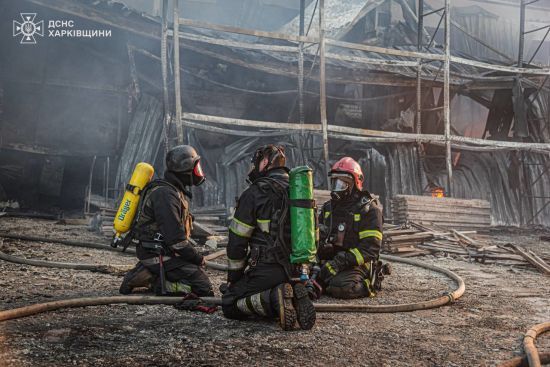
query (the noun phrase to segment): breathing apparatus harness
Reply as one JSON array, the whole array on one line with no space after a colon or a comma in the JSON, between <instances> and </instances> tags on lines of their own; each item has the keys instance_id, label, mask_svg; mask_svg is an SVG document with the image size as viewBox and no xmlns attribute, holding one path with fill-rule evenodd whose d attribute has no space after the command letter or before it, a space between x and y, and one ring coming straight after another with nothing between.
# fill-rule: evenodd
<instances>
[{"instance_id":1,"label":"breathing apparatus harness","mask_svg":"<svg viewBox=\"0 0 550 367\"><path fill-rule=\"evenodd\" d=\"M269 232L264 232L258 228L258 232L261 233L261 238L266 241L267 246L256 245L251 247L250 258L250 266L254 267L259 260L275 261L283 267L289 279L293 276L289 258L292 250L289 243L285 240L285 224L290 221L289 214L289 205L288 186L273 178L269 177L261 177L254 182L263 193L269 196L273 204L280 203L280 207L274 207L271 214ZM283 169L285 167L276 167Z\"/></svg>"}]
</instances>

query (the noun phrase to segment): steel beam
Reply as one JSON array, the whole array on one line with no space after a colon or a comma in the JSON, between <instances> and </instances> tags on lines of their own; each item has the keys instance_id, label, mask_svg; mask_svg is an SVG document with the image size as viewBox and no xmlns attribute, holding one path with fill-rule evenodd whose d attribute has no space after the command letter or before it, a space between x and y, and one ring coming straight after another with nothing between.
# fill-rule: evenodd
<instances>
[{"instance_id":1,"label":"steel beam","mask_svg":"<svg viewBox=\"0 0 550 367\"><path fill-rule=\"evenodd\" d=\"M444 86L443 90L444 104L444 110L443 117L445 129L444 133L446 145L446 156L447 178L447 190L448 196L453 196L452 183L453 170L452 163L451 140L450 138L451 134L450 107L450 92L449 88L450 80L450 27L451 23L450 16L450 0L445 0L445 41L444 46L445 50L444 71Z\"/></svg>"},{"instance_id":2,"label":"steel beam","mask_svg":"<svg viewBox=\"0 0 550 367\"><path fill-rule=\"evenodd\" d=\"M325 0L319 0L319 32L320 52L319 56L320 64L320 115L322 127L323 143L323 148L325 164L325 171L327 178L327 189L329 189L330 183L329 185L328 175L330 171L328 137L328 124L327 117L326 94L326 72L325 49Z\"/></svg>"},{"instance_id":3,"label":"steel beam","mask_svg":"<svg viewBox=\"0 0 550 367\"><path fill-rule=\"evenodd\" d=\"M170 108L168 86L167 57L167 42L168 20L168 0L162 0L162 13L161 36L161 68L163 91L163 107L164 111L163 128L163 136L165 151L166 153L169 149L170 144L168 137L170 129Z\"/></svg>"},{"instance_id":4,"label":"steel beam","mask_svg":"<svg viewBox=\"0 0 550 367\"><path fill-rule=\"evenodd\" d=\"M173 21L174 31L173 41L174 45L173 47L174 55L174 76L175 106L175 110L176 114L174 122L176 123L177 137L178 144L183 144L184 140L183 126L181 123L182 108L181 101L181 92L180 65L179 42L179 32L175 31L179 29L179 0L174 0L173 8L174 22Z\"/></svg>"}]
</instances>

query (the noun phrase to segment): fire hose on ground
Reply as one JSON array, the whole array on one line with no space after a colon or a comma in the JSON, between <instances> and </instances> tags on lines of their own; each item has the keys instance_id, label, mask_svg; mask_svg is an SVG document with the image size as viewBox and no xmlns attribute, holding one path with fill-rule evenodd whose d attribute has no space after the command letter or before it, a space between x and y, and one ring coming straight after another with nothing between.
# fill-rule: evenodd
<instances>
[{"instance_id":1,"label":"fire hose on ground","mask_svg":"<svg viewBox=\"0 0 550 367\"><path fill-rule=\"evenodd\" d=\"M389 305L344 304L316 303L314 308L319 312L352 312L383 313L406 312L440 307L450 303L462 296L465 290L464 280L452 271L440 267L415 260L386 255L381 255L382 259L420 267L441 273L455 281L457 286L453 291L435 299L412 303ZM182 301L182 297L134 296L112 296L110 297L86 297L42 303L4 311L0 311L0 322L67 308L120 304L139 305L174 305ZM524 366L537 367L550 362L550 353L543 353L539 354L534 344L536 337L550 329L550 322L536 325L529 329L524 338L524 348L526 355L522 357L517 357L502 364L498 367L513 367ZM24 259L0 252L0 259L15 263L36 266L108 272L119 272L127 265L102 265L54 262L41 260ZM50 242L81 247L86 247L121 252L107 245L85 242L78 242L41 237L36 237L0 234L0 237L32 241ZM206 266L212 269L226 271L228 266L210 261L225 254L225 249L206 256ZM203 297L202 300L209 303L220 305L222 299L214 297ZM131 253L136 251L129 249Z\"/></svg>"},{"instance_id":2,"label":"fire hose on ground","mask_svg":"<svg viewBox=\"0 0 550 367\"><path fill-rule=\"evenodd\" d=\"M529 365L528 357L525 355L523 356L519 356L509 360L497 366L498 367L533 367L536 365ZM543 365L550 364L550 353L540 353L539 356L540 360Z\"/></svg>"},{"instance_id":3,"label":"fire hose on ground","mask_svg":"<svg viewBox=\"0 0 550 367\"><path fill-rule=\"evenodd\" d=\"M530 367L540 367L542 362L534 343L535 339L541 334L545 332L550 331L550 322L545 322L531 327L524 336L523 343L524 350L528 360ZM548 361L544 363L548 363Z\"/></svg>"},{"instance_id":4,"label":"fire hose on ground","mask_svg":"<svg viewBox=\"0 0 550 367\"><path fill-rule=\"evenodd\" d=\"M76 241L63 239L59 239L47 237L30 236L24 235L4 233L0 233L0 238L5 238L10 239L27 241L36 242L45 242L56 243L76 247L92 248L122 253L122 248L114 248L108 245L103 244L99 243L89 242ZM125 252L129 254L134 254L135 250L132 248L128 248Z\"/></svg>"},{"instance_id":5,"label":"fire hose on ground","mask_svg":"<svg viewBox=\"0 0 550 367\"><path fill-rule=\"evenodd\" d=\"M356 312L379 313L407 312L438 307L451 303L462 296L465 290L465 284L461 277L449 270L419 261L387 255L381 255L382 259L420 267L443 274L455 281L457 286L453 291L432 300L401 304L387 305L348 304L328 303L316 303L315 307L318 312ZM0 321L29 316L36 314L66 308L126 303L127 304L173 304L181 302L181 297L128 296L80 298L43 303L0 312ZM16 258L18 263L43 266L48 263L53 266L61 264L67 265L67 263L55 263L38 260L29 260L7 256L0 257L7 261L12 261ZM223 250L207 256L207 267L218 270L228 270L226 265L216 263L211 260L224 254ZM208 303L221 304L221 298L203 298ZM53 239L45 238L41 240L71 245L71 241L57 241ZM70 265L81 265L92 266L94 270L101 269L107 265L69 264ZM94 248L109 249L109 246L98 244L92 244ZM88 247L80 242L78 246ZM9 236L13 238L17 236Z\"/></svg>"},{"instance_id":6,"label":"fire hose on ground","mask_svg":"<svg viewBox=\"0 0 550 367\"><path fill-rule=\"evenodd\" d=\"M78 270L84 270L96 272L119 275L128 271L133 267L130 265L110 265L92 264L72 263L48 261L45 260L29 259L13 256L0 251L0 259L9 262L18 264L42 267ZM2 241L0 238L0 245Z\"/></svg>"},{"instance_id":7,"label":"fire hose on ground","mask_svg":"<svg viewBox=\"0 0 550 367\"><path fill-rule=\"evenodd\" d=\"M532 326L524 335L523 342L523 348L526 356L516 357L498 365L498 367L517 367L521 366L540 367L544 364L550 364L550 353L539 353L534 343L537 337L541 334L550 331L550 322L543 323Z\"/></svg>"},{"instance_id":8,"label":"fire hose on ground","mask_svg":"<svg viewBox=\"0 0 550 367\"><path fill-rule=\"evenodd\" d=\"M120 275L130 270L134 265L93 264L71 263L33 259L29 259L13 256L0 251L0 259L9 262L25 265L53 268L80 270L84 270L109 274ZM209 261L225 254L225 249L212 254L205 256L206 266L215 270L225 270L228 268L224 265ZM81 242L76 242L77 246L82 247L88 247L98 249L112 250L120 252L110 246L93 243ZM37 241L58 243L68 245L72 245L72 241L59 240L37 237L30 237ZM0 237L20 239L25 236L13 236L7 237L1 233ZM0 238L0 246L4 239ZM135 254L135 249L128 249L133 251ZM89 244L93 246L82 245L84 244Z\"/></svg>"},{"instance_id":9,"label":"fire hose on ground","mask_svg":"<svg viewBox=\"0 0 550 367\"><path fill-rule=\"evenodd\" d=\"M447 294L431 300L412 303L389 305L340 304L319 303L315 305L317 311L322 312L366 312L375 313L406 312L433 308L442 306L452 302L460 297L464 293L465 287L463 280L456 274L446 269L418 261L386 255L381 255L382 259L398 262L420 267L442 273L455 281L458 286L454 291ZM10 262L27 265L80 270L86 270L109 273L119 273L125 270L129 270L130 266L122 265L103 265L53 262L49 261L25 259L5 254L0 251L0 259ZM226 265L216 263L210 260L225 254L223 250L207 256L206 266L212 269L219 270L228 270ZM113 298L115 303L125 303L122 301ZM135 302L136 296L129 296L133 298L130 302ZM216 298L214 303L221 303Z\"/></svg>"},{"instance_id":10,"label":"fire hose on ground","mask_svg":"<svg viewBox=\"0 0 550 367\"><path fill-rule=\"evenodd\" d=\"M100 265L88 264L66 263L26 259L15 257L4 253L0 251L0 259L10 262L26 265L46 267L93 271L111 274L119 274L120 272L129 270L129 266L125 265ZM0 244L3 238L18 240L37 242L48 242L71 246L97 249L116 252L125 254L126 253L131 255L135 254L135 249L129 247L123 252L121 248L114 248L109 245L99 244L101 243L75 241L45 237L18 235L4 233L0 233ZM214 262L208 261L209 258L213 259L224 254L220 252L218 256L210 257L216 253L206 256L207 261L206 264L209 268L216 270L227 270L226 266Z\"/></svg>"}]
</instances>

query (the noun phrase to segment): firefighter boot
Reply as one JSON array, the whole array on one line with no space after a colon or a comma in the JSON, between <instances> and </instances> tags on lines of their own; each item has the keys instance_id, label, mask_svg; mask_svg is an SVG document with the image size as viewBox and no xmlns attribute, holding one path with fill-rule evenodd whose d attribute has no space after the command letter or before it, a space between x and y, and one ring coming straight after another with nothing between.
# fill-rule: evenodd
<instances>
[{"instance_id":1,"label":"firefighter boot","mask_svg":"<svg viewBox=\"0 0 550 367\"><path fill-rule=\"evenodd\" d=\"M120 293L126 295L132 293L134 288L143 287L150 287L153 279L153 274L144 266L139 262L135 267L125 274L124 278L119 290Z\"/></svg>"},{"instance_id":2,"label":"firefighter boot","mask_svg":"<svg viewBox=\"0 0 550 367\"><path fill-rule=\"evenodd\" d=\"M283 283L272 290L271 296L273 301L272 305L276 316L278 316L280 325L283 330L293 330L297 319L297 314L293 304L294 291L291 284L287 283ZM307 299L307 291L306 294L305 292Z\"/></svg>"},{"instance_id":3,"label":"firefighter boot","mask_svg":"<svg viewBox=\"0 0 550 367\"><path fill-rule=\"evenodd\" d=\"M291 285L287 283L283 283L277 287L239 299L236 303L236 308L241 316L257 316L270 319L278 319L283 330L293 330L297 317L293 304L293 290Z\"/></svg>"},{"instance_id":4,"label":"firefighter boot","mask_svg":"<svg viewBox=\"0 0 550 367\"><path fill-rule=\"evenodd\" d=\"M316 319L316 312L313 304L308 294L306 287L302 283L298 283L294 285L293 294L294 292L293 303L296 311L298 323L301 329L306 330L310 330L314 326Z\"/></svg>"}]
</instances>

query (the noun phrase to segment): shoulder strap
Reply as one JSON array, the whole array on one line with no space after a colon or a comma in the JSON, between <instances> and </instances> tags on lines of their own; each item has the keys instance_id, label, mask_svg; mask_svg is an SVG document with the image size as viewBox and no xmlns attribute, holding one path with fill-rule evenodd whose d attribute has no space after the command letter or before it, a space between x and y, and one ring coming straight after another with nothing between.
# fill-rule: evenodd
<instances>
[{"instance_id":1,"label":"shoulder strap","mask_svg":"<svg viewBox=\"0 0 550 367\"><path fill-rule=\"evenodd\" d=\"M162 186L168 186L174 188L176 191L177 189L175 186L164 180L158 179L150 182L142 189L139 201L138 209L130 227L130 231L136 230L135 226L142 214L148 196L156 189ZM143 224L146 225L151 224L154 220L150 220Z\"/></svg>"},{"instance_id":2,"label":"shoulder strap","mask_svg":"<svg viewBox=\"0 0 550 367\"><path fill-rule=\"evenodd\" d=\"M284 190L285 192L289 185L285 183L275 179L268 177L262 177L254 182L253 185L256 185L261 191L266 192L267 188L274 192L280 192Z\"/></svg>"},{"instance_id":3,"label":"shoulder strap","mask_svg":"<svg viewBox=\"0 0 550 367\"><path fill-rule=\"evenodd\" d=\"M361 214L366 213L370 210L370 206L373 200L369 195L362 195L353 206L349 214L349 223L354 232L357 233L359 232L359 224L361 220Z\"/></svg>"},{"instance_id":4,"label":"shoulder strap","mask_svg":"<svg viewBox=\"0 0 550 367\"><path fill-rule=\"evenodd\" d=\"M273 208L272 216L276 210L280 213L277 220L275 239L273 239L271 235L261 231L265 239L270 246L270 250L277 259L279 263L284 266L288 276L290 276L289 269L286 268L289 261L291 250L285 239L285 221L289 220L289 198L288 187L285 183L275 179L267 177L263 177L253 182L261 191L269 195L273 198L277 195L277 199L280 199L281 205L279 208Z\"/></svg>"},{"instance_id":5,"label":"shoulder strap","mask_svg":"<svg viewBox=\"0 0 550 367\"><path fill-rule=\"evenodd\" d=\"M367 195L362 195L360 199L355 205L354 208L354 212L356 213L360 212L364 207L368 213L371 204L374 200L369 194Z\"/></svg>"},{"instance_id":6,"label":"shoulder strap","mask_svg":"<svg viewBox=\"0 0 550 367\"><path fill-rule=\"evenodd\" d=\"M286 185L282 182L268 177L264 177L255 181L254 184L264 193L271 196L272 200L276 199L281 201L281 207L288 207L290 201L288 189L288 185Z\"/></svg>"},{"instance_id":7,"label":"shoulder strap","mask_svg":"<svg viewBox=\"0 0 550 367\"><path fill-rule=\"evenodd\" d=\"M322 217L323 223L326 227L330 229L331 226L333 213L332 212L332 205L330 199L325 205L324 203L324 207L322 211ZM329 213L328 217L327 214L325 213ZM330 223L327 222L331 221L330 222ZM330 220L329 218L330 216Z\"/></svg>"}]
</instances>

